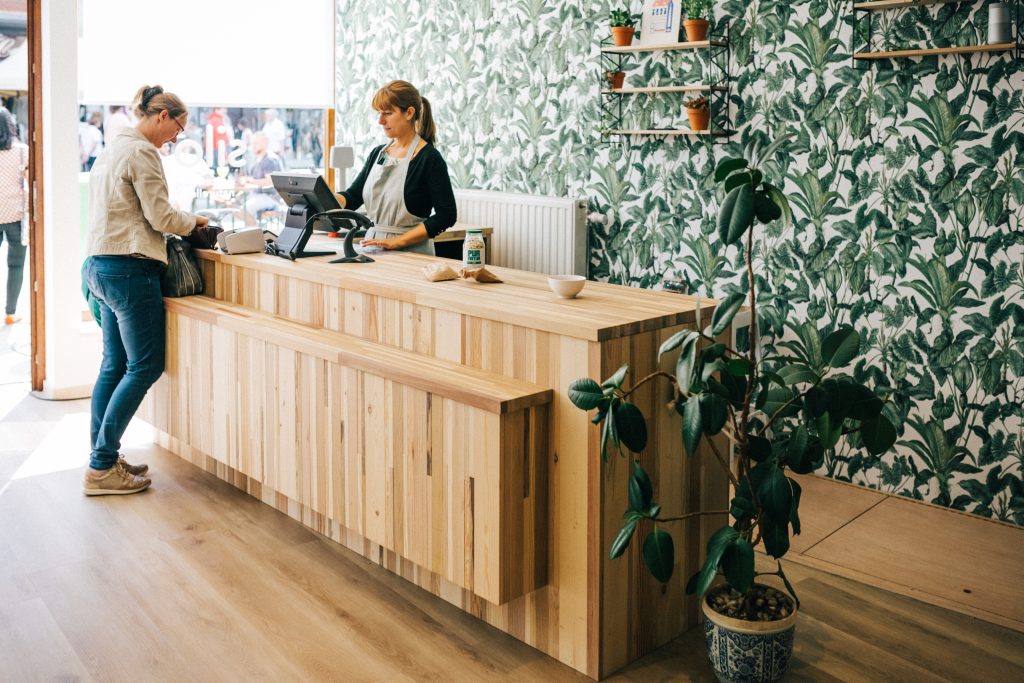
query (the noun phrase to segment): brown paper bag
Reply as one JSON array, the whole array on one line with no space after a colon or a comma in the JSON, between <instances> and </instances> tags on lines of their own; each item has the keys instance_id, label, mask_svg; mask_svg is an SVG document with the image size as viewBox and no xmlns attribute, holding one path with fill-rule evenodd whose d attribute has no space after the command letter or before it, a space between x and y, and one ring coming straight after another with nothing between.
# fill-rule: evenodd
<instances>
[{"instance_id":1,"label":"brown paper bag","mask_svg":"<svg viewBox=\"0 0 1024 683\"><path fill-rule=\"evenodd\" d=\"M428 281L435 282L457 279L459 276L448 264L439 262L423 267L423 272Z\"/></svg>"}]
</instances>

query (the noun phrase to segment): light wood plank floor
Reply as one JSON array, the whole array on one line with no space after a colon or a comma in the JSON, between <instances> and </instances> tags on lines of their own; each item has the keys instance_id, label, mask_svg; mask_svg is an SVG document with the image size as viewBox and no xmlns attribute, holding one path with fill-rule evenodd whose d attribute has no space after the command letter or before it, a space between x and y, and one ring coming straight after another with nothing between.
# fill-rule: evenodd
<instances>
[{"instance_id":1,"label":"light wood plank floor","mask_svg":"<svg viewBox=\"0 0 1024 683\"><path fill-rule=\"evenodd\" d=\"M0 681L433 681L586 681L583 676L311 532L294 521L154 446L129 449L130 459L146 458L156 474L153 490L137 496L88 499L79 494L80 468L47 472L40 464L70 462L85 456L67 452L67 438L84 429L85 402L46 404L27 397L0 417L0 437L21 432L21 440L0 439ZM1024 681L1024 635L960 614L790 562L787 568L804 603L790 681ZM701 633L696 629L610 679L618 681L714 681L706 663Z\"/></svg>"}]
</instances>

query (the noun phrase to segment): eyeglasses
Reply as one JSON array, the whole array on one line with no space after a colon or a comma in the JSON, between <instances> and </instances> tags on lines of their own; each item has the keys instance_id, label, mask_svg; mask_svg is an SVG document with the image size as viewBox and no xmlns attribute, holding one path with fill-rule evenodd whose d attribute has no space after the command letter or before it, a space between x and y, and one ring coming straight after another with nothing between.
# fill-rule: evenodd
<instances>
[{"instance_id":1,"label":"eyeglasses","mask_svg":"<svg viewBox=\"0 0 1024 683\"><path fill-rule=\"evenodd\" d=\"M172 117L171 118L171 119L177 126L179 130L178 134L180 134L184 132L184 127L178 122L176 118Z\"/></svg>"}]
</instances>

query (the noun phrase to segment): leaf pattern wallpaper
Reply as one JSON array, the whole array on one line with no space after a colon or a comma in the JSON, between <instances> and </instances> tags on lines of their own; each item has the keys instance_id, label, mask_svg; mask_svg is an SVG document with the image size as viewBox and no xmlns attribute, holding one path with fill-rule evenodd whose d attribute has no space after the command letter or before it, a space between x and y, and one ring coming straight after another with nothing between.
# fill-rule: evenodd
<instances>
[{"instance_id":1,"label":"leaf pattern wallpaper","mask_svg":"<svg viewBox=\"0 0 1024 683\"><path fill-rule=\"evenodd\" d=\"M818 346L817 329L852 323L862 334L867 357L854 374L891 382L896 394L887 409L901 428L898 446L880 459L838 451L822 468L827 476L1017 524L1024 524L1024 208L1024 68L1007 52L853 65L849 52L855 24L848 0L717 0L713 20L731 23L731 112L734 136L711 143L645 138L614 145L602 140L600 41L606 36L609 2L524 0L416 1L383 5L365 0L338 0L336 143L355 145L358 160L383 139L369 103L375 88L395 77L415 82L434 107L441 149L456 187L586 198L607 221L591 225L591 277L641 287L659 287L666 279L681 280L690 293L718 296L741 287L742 254L719 246L713 225L719 201L709 175L716 163L791 132L797 134L766 168L792 198L796 228L770 227L756 256L768 340L782 353L812 354ZM873 30L891 48L985 43L988 4L981 0L876 13ZM706 56L683 52L629 56L626 86L695 82L705 78ZM625 103L630 121L643 127L681 119L681 96L634 96Z\"/></svg>"}]
</instances>

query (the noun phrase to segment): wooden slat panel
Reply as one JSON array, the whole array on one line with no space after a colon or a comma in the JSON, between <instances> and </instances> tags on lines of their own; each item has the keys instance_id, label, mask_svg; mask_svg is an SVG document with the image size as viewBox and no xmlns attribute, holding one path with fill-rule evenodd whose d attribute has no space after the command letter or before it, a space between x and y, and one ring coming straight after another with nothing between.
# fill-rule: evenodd
<instances>
[{"instance_id":1,"label":"wooden slat panel","mask_svg":"<svg viewBox=\"0 0 1024 683\"><path fill-rule=\"evenodd\" d=\"M202 457L240 472L242 467L277 497L270 500L309 523L324 518L357 531L370 543L411 561L497 605L540 587L548 573L537 568L537 556L546 557L546 524L540 521L547 502L546 470L535 461L547 457L546 405L504 413L487 411L379 376L247 336L205 315L188 319L189 306L171 306L168 314L169 348L175 354L165 377L155 386L149 412L175 400L178 406L164 415L188 418L180 423L155 415L154 425L189 446L190 458ZM263 469L242 460L241 427L263 420L266 448ZM214 353L223 361L213 366Z\"/></svg>"},{"instance_id":2,"label":"wooden slat panel","mask_svg":"<svg viewBox=\"0 0 1024 683\"><path fill-rule=\"evenodd\" d=\"M204 297L191 297L182 299L166 299L166 309L217 325L218 329L237 331L249 336L332 362L383 376L493 412L507 412L550 402L551 390L497 374L485 372L429 357L410 353L347 335L313 329L275 317L253 312L241 312ZM198 372L204 373L208 369L200 368Z\"/></svg>"}]
</instances>

